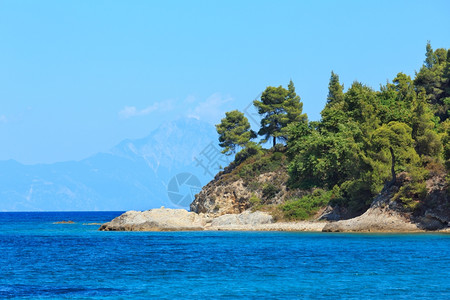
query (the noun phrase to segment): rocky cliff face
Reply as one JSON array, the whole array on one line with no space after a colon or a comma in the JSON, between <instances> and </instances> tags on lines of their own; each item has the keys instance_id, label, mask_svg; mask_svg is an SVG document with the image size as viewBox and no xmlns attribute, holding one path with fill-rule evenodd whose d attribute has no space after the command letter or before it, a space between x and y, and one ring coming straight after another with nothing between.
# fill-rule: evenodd
<instances>
[{"instance_id":1,"label":"rocky cliff face","mask_svg":"<svg viewBox=\"0 0 450 300\"><path fill-rule=\"evenodd\" d=\"M445 174L439 174L434 176L433 176L427 180L426 185L428 193L418 210L412 216L412 220L417 223L423 228L427 230L431 230L442 229L450 226L450 200L448 190L448 182L445 177Z\"/></svg>"},{"instance_id":2,"label":"rocky cliff face","mask_svg":"<svg viewBox=\"0 0 450 300\"><path fill-rule=\"evenodd\" d=\"M384 189L374 200L370 208L362 215L354 218L328 223L322 230L326 232L414 232L421 231L421 229L418 225L411 222L411 216L409 213L403 212L401 206L395 201L391 201L394 195L398 190L398 186L395 185L391 187Z\"/></svg>"},{"instance_id":3,"label":"rocky cliff face","mask_svg":"<svg viewBox=\"0 0 450 300\"><path fill-rule=\"evenodd\" d=\"M296 191L288 190L287 184L288 174L286 169L283 165L276 170L259 173L253 177L250 170L246 174L247 170L238 168L221 172L198 193L190 206L191 211L198 213L206 213L214 216L218 216L226 214L238 214L252 207L262 204L278 204L282 203Z\"/></svg>"},{"instance_id":4,"label":"rocky cliff face","mask_svg":"<svg viewBox=\"0 0 450 300\"><path fill-rule=\"evenodd\" d=\"M395 196L401 187L405 185L410 179L404 172L398 176L396 183L390 187L386 187L374 200L370 208L362 215L355 218L330 223L325 226L323 231L334 232L411 232L426 230L448 230L450 222L450 204L447 192L448 184L443 174L431 176L426 182L427 196L422 200L417 202L417 210L407 209L402 201Z\"/></svg>"}]
</instances>

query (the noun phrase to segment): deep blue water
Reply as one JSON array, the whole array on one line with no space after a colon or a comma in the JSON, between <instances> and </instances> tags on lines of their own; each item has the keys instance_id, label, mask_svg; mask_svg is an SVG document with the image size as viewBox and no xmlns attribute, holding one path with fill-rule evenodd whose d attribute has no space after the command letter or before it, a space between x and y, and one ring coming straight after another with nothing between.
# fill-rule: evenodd
<instances>
[{"instance_id":1,"label":"deep blue water","mask_svg":"<svg viewBox=\"0 0 450 300\"><path fill-rule=\"evenodd\" d=\"M98 232L98 225L82 225L88 223L109 221L121 212L90 212L66 213L0 213L0 298L47 299L149 299L153 298L174 299L191 299L240 298L245 299L280 298L359 299L369 298L386 299L450 299L450 235L434 234L394 235L356 234L257 232L178 232L161 233L133 232ZM77 224L52 224L62 220L73 220Z\"/></svg>"}]
</instances>

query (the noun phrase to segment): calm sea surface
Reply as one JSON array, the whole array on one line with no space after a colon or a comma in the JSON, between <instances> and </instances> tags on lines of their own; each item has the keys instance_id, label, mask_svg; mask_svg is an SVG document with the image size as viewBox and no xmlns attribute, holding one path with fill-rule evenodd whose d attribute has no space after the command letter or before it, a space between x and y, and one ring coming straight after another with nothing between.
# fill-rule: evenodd
<instances>
[{"instance_id":1,"label":"calm sea surface","mask_svg":"<svg viewBox=\"0 0 450 300\"><path fill-rule=\"evenodd\" d=\"M98 225L85 225L94 222L107 222L121 212L66 212L62 213L0 213L0 298L45 299L150 299L154 298L171 299L208 299L225 298L260 299L299 298L334 299L450 299L450 235L430 234L399 235L255 232L180 232L158 233L136 232L98 232ZM73 220L76 224L52 224L62 220Z\"/></svg>"}]
</instances>

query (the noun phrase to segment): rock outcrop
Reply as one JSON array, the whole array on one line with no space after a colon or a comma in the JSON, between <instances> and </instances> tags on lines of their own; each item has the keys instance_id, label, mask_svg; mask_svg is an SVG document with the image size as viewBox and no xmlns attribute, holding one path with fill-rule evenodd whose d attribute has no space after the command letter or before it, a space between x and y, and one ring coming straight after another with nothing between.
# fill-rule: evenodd
<instances>
[{"instance_id":1,"label":"rock outcrop","mask_svg":"<svg viewBox=\"0 0 450 300\"><path fill-rule=\"evenodd\" d=\"M423 230L406 218L400 214L387 208L377 207L371 207L362 215L358 217L346 220L343 220L326 224L323 229L324 232L418 232Z\"/></svg>"},{"instance_id":2,"label":"rock outcrop","mask_svg":"<svg viewBox=\"0 0 450 300\"><path fill-rule=\"evenodd\" d=\"M235 170L230 174L222 172L217 175L215 179L207 184L196 196L190 207L191 211L199 213L206 213L213 216L218 216L226 214L239 214L249 209L255 204L250 201L251 198L259 199L261 204L279 204L284 202L290 196L292 196L292 191L288 191L287 185L288 175L286 169L283 168L276 171L266 172L255 177L250 180L244 179L238 177Z\"/></svg>"},{"instance_id":3,"label":"rock outcrop","mask_svg":"<svg viewBox=\"0 0 450 300\"><path fill-rule=\"evenodd\" d=\"M248 226L246 227L258 226L264 224L269 224L274 222L273 217L267 213L256 211L258 212L254 212L246 211L240 214L228 214L217 217L212 220L211 225L212 228L223 228L239 226Z\"/></svg>"},{"instance_id":4,"label":"rock outcrop","mask_svg":"<svg viewBox=\"0 0 450 300\"><path fill-rule=\"evenodd\" d=\"M102 231L189 231L212 230L240 230L251 230L259 226L273 223L273 218L269 214L262 212L254 212L246 211L240 214L229 214L214 218L209 217L208 215L189 212L183 209L169 209L161 208L141 212L137 211L129 211L114 219L110 222L104 224L98 229Z\"/></svg>"},{"instance_id":5,"label":"rock outcrop","mask_svg":"<svg viewBox=\"0 0 450 300\"><path fill-rule=\"evenodd\" d=\"M137 211L130 211L125 213L111 221L102 225L99 229L101 231L200 231L204 230L213 231L297 231L320 232L327 223L323 222L302 221L298 222L275 222L271 215L264 212L257 212L245 211L240 214L227 214L213 218L203 214L198 214L180 209L169 209L161 208L141 212Z\"/></svg>"},{"instance_id":6,"label":"rock outcrop","mask_svg":"<svg viewBox=\"0 0 450 300\"><path fill-rule=\"evenodd\" d=\"M141 212L139 211L129 211L117 217L111 221L102 225L99 230L104 231L186 231L203 230L204 227L208 219L201 215L181 209L171 209L161 208L159 209L153 209Z\"/></svg>"},{"instance_id":7,"label":"rock outcrop","mask_svg":"<svg viewBox=\"0 0 450 300\"><path fill-rule=\"evenodd\" d=\"M429 178L426 183L428 194L423 202L421 207L417 214L413 216L413 220L422 228L428 230L441 230L450 227L450 201L448 193L448 183L443 173Z\"/></svg>"},{"instance_id":8,"label":"rock outcrop","mask_svg":"<svg viewBox=\"0 0 450 300\"><path fill-rule=\"evenodd\" d=\"M405 173L400 173L397 179L397 182L393 185L385 187L380 194L376 197L368 210L360 216L353 218L330 223L325 226L323 230L327 232L412 232L441 230L447 231L450 220L450 214L448 197L446 193L447 185L445 178L442 176L432 176L426 181L427 192L427 196L420 204L420 209L413 211L405 209L401 200L395 200L395 194L399 191L400 187L410 180Z\"/></svg>"},{"instance_id":9,"label":"rock outcrop","mask_svg":"<svg viewBox=\"0 0 450 300\"><path fill-rule=\"evenodd\" d=\"M251 192L245 187L242 179L229 183L221 184L214 180L207 184L196 196L190 207L192 211L199 213L207 213L216 216L227 214L238 214L249 208L250 204L248 200L251 196Z\"/></svg>"}]
</instances>

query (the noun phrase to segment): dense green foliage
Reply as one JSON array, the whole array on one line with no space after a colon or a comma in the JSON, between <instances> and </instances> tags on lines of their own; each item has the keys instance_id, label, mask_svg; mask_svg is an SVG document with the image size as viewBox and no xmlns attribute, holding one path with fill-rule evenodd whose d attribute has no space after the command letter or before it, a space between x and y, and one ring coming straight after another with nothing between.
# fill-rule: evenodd
<instances>
[{"instance_id":1,"label":"dense green foliage","mask_svg":"<svg viewBox=\"0 0 450 300\"><path fill-rule=\"evenodd\" d=\"M220 124L216 125L216 127L219 137L220 146L224 148L222 152L230 155L236 152L236 147L245 147L249 143L252 138L256 137L256 135L250 128L250 124L248 120L243 113L237 110L226 113L226 117L222 119Z\"/></svg>"},{"instance_id":2,"label":"dense green foliage","mask_svg":"<svg viewBox=\"0 0 450 300\"><path fill-rule=\"evenodd\" d=\"M449 117L450 99L450 49L448 50L440 48L435 51L434 52L429 42L426 47L426 58L424 64L416 76L414 83L417 88L424 88L426 92L427 101L431 104L436 115L444 122Z\"/></svg>"},{"instance_id":3,"label":"dense green foliage","mask_svg":"<svg viewBox=\"0 0 450 300\"><path fill-rule=\"evenodd\" d=\"M325 191L321 189L316 189L313 193L304 196L298 199L294 199L285 203L286 204L281 205L281 210L285 219L290 220L305 220L316 213L319 209L328 204L330 200L332 193L331 191Z\"/></svg>"},{"instance_id":4,"label":"dense green foliage","mask_svg":"<svg viewBox=\"0 0 450 300\"><path fill-rule=\"evenodd\" d=\"M255 100L254 104L262 118L261 123L261 127L258 134L264 136L266 142L271 136L273 139L273 146L275 146L277 138L282 141L287 140L287 128L290 123L306 122L307 119L306 114L302 114L303 105L300 100L300 97L296 94L294 85L291 80L287 90L281 86L277 87L267 87L261 96L261 100Z\"/></svg>"},{"instance_id":5,"label":"dense green foliage","mask_svg":"<svg viewBox=\"0 0 450 300\"><path fill-rule=\"evenodd\" d=\"M247 160L245 164L239 165L237 169L240 178L244 179L249 180L260 175L264 173L271 172L275 171L285 164L285 157L279 152L268 152L263 155L259 154L254 156Z\"/></svg>"},{"instance_id":6,"label":"dense green foliage","mask_svg":"<svg viewBox=\"0 0 450 300\"><path fill-rule=\"evenodd\" d=\"M401 73L377 92L355 81L345 94L338 76L332 72L330 80L328 101L322 113L322 119L317 125L306 127L302 124L290 127L292 139L287 142L290 160L291 185L302 188L322 188L339 191L340 204L350 206L355 209L363 208L385 185L394 183L399 172L407 172L412 179L397 195L398 199L404 201L411 209L417 205L411 205L413 199L418 200L424 197L423 188L427 173L427 165L431 162L439 164L450 159L449 147L448 112L447 102L449 79L448 70L450 66L446 50L440 49L433 51L428 43L425 63L413 82L408 75Z\"/></svg>"},{"instance_id":7,"label":"dense green foliage","mask_svg":"<svg viewBox=\"0 0 450 300\"><path fill-rule=\"evenodd\" d=\"M281 208L286 218L306 218L317 211L318 207L328 204L342 206L356 212L363 212L382 189L393 185L400 174L407 179L393 198L412 211L419 208L426 195L425 180L436 172L444 176L450 166L450 50L442 49L433 50L428 42L424 63L414 79L402 72L377 91L359 82L354 82L345 92L337 74L331 72L327 102L321 113L322 119L317 122L308 122L306 115L302 113L302 104L291 80L287 89L280 87L267 87L260 99L253 102L262 118L258 134L264 136L264 143L272 136L274 148L277 141L285 142L289 173L288 188L306 191L308 195L284 204ZM261 156L254 143L250 148L242 150L235 163L239 164L252 156L252 162L241 167L239 173L243 177L257 176L262 172L277 167L268 156ZM277 187L267 186L264 193L267 197L273 194Z\"/></svg>"}]
</instances>

